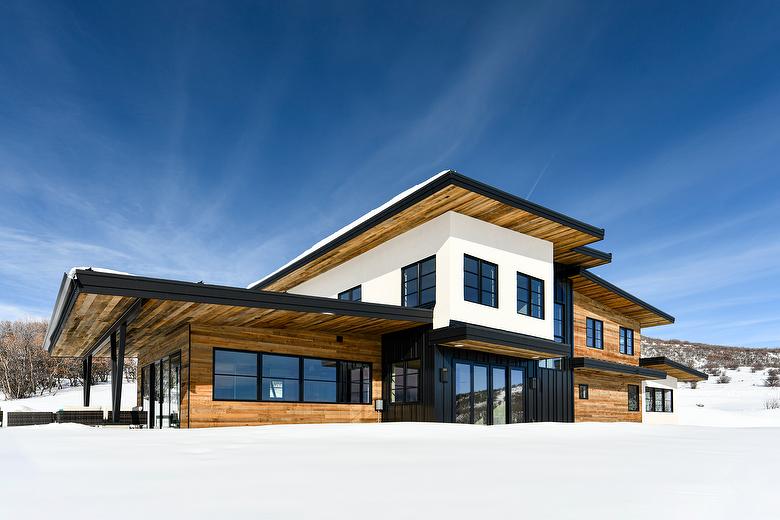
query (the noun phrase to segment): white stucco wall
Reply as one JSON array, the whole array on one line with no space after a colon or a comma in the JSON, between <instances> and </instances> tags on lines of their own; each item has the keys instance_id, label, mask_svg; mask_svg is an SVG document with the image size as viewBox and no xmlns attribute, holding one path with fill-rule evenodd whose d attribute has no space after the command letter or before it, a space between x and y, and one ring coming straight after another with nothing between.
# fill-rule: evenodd
<instances>
[{"instance_id":1,"label":"white stucco wall","mask_svg":"<svg viewBox=\"0 0 780 520\"><path fill-rule=\"evenodd\" d=\"M434 309L434 328L442 327L455 320L552 339L553 335L553 244L454 212L448 212L330 270L291 289L292 293L334 297L340 292L362 284L362 301L401 305L401 268L436 254L436 305ZM470 255L499 265L498 309L465 301L463 293L463 254ZM545 280L545 311L543 320L516 314L516 275L517 271Z\"/></svg>"},{"instance_id":2,"label":"white stucco wall","mask_svg":"<svg viewBox=\"0 0 780 520\"><path fill-rule=\"evenodd\" d=\"M658 380L650 380L642 383L641 394L643 417L643 422L651 424L677 424L678 420L676 396L677 384L677 379L671 376L667 376L666 379ZM653 387L673 390L673 412L647 412L645 400L645 387Z\"/></svg>"}]
</instances>

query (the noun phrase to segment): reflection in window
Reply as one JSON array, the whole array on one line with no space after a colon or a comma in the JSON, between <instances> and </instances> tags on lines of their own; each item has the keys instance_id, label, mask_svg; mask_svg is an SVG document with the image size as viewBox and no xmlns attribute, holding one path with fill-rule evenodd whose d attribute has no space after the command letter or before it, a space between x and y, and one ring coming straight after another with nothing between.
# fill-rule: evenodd
<instances>
[{"instance_id":1,"label":"reflection in window","mask_svg":"<svg viewBox=\"0 0 780 520\"><path fill-rule=\"evenodd\" d=\"M473 390L474 424L488 424L487 420L488 412L488 392L487 367L479 365L473 365Z\"/></svg>"},{"instance_id":2,"label":"reflection in window","mask_svg":"<svg viewBox=\"0 0 780 520\"><path fill-rule=\"evenodd\" d=\"M645 410L649 412L673 412L673 390L651 387L646 387L645 392L645 401L646 405Z\"/></svg>"},{"instance_id":3,"label":"reflection in window","mask_svg":"<svg viewBox=\"0 0 780 520\"><path fill-rule=\"evenodd\" d=\"M304 358L304 390L303 400L310 402L337 402L337 362L328 360L314 359Z\"/></svg>"},{"instance_id":4,"label":"reflection in window","mask_svg":"<svg viewBox=\"0 0 780 520\"><path fill-rule=\"evenodd\" d=\"M357 286L352 288L348 290L342 292L338 294L338 299L342 300L353 301L361 301L362 297L362 285Z\"/></svg>"},{"instance_id":5,"label":"reflection in window","mask_svg":"<svg viewBox=\"0 0 780 520\"><path fill-rule=\"evenodd\" d=\"M214 399L231 400L257 400L257 354L249 352L241 352L222 350L214 350Z\"/></svg>"},{"instance_id":6,"label":"reflection in window","mask_svg":"<svg viewBox=\"0 0 780 520\"><path fill-rule=\"evenodd\" d=\"M628 385L628 411L639 411L639 385Z\"/></svg>"},{"instance_id":7,"label":"reflection in window","mask_svg":"<svg viewBox=\"0 0 780 520\"><path fill-rule=\"evenodd\" d=\"M587 400L589 397L589 389L587 384L578 384L579 399L582 399Z\"/></svg>"},{"instance_id":8,"label":"reflection in window","mask_svg":"<svg viewBox=\"0 0 780 520\"><path fill-rule=\"evenodd\" d=\"M498 291L498 269L497 265L468 255L464 255L464 299L467 301L489 306L494 307L498 307L497 293Z\"/></svg>"},{"instance_id":9,"label":"reflection in window","mask_svg":"<svg viewBox=\"0 0 780 520\"><path fill-rule=\"evenodd\" d=\"M506 369L502 367L493 367L491 370L491 384L492 414L493 421L492 424L506 424L507 416L506 373Z\"/></svg>"},{"instance_id":10,"label":"reflection in window","mask_svg":"<svg viewBox=\"0 0 780 520\"><path fill-rule=\"evenodd\" d=\"M510 373L511 393L510 407L511 415L511 423L520 423L524 421L524 371L520 369L512 369Z\"/></svg>"},{"instance_id":11,"label":"reflection in window","mask_svg":"<svg viewBox=\"0 0 780 520\"><path fill-rule=\"evenodd\" d=\"M402 403L417 402L418 400L420 369L420 360L416 359L403 362L394 363L392 366L391 379L391 388L390 397L391 403Z\"/></svg>"},{"instance_id":12,"label":"reflection in window","mask_svg":"<svg viewBox=\"0 0 780 520\"><path fill-rule=\"evenodd\" d=\"M619 344L620 353L630 355L634 355L634 345L633 330L628 328L620 327L619 336Z\"/></svg>"},{"instance_id":13,"label":"reflection in window","mask_svg":"<svg viewBox=\"0 0 780 520\"><path fill-rule=\"evenodd\" d=\"M460 363L456 363L455 378L455 422L467 424L471 422L471 365Z\"/></svg>"},{"instance_id":14,"label":"reflection in window","mask_svg":"<svg viewBox=\"0 0 780 520\"><path fill-rule=\"evenodd\" d=\"M592 318L586 318L586 346L592 348L603 349L603 322Z\"/></svg>"},{"instance_id":15,"label":"reflection in window","mask_svg":"<svg viewBox=\"0 0 780 520\"><path fill-rule=\"evenodd\" d=\"M537 318L544 319L544 314L543 310L544 302L544 281L518 272L517 275L517 313Z\"/></svg>"},{"instance_id":16,"label":"reflection in window","mask_svg":"<svg viewBox=\"0 0 780 520\"><path fill-rule=\"evenodd\" d=\"M299 358L290 356L286 356L263 354L262 359L262 399L272 401L299 401L299 386L300 380L299 369Z\"/></svg>"},{"instance_id":17,"label":"reflection in window","mask_svg":"<svg viewBox=\"0 0 780 520\"><path fill-rule=\"evenodd\" d=\"M431 307L435 304L436 296L436 260L434 256L408 266L402 269L402 305L406 307L422 307L427 308Z\"/></svg>"}]
</instances>

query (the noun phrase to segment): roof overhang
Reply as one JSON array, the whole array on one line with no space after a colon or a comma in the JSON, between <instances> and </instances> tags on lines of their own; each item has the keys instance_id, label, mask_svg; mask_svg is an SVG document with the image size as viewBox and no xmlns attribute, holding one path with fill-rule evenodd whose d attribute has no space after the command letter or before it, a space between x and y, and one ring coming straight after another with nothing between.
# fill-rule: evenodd
<instances>
[{"instance_id":1,"label":"roof overhang","mask_svg":"<svg viewBox=\"0 0 780 520\"><path fill-rule=\"evenodd\" d=\"M595 267L611 263L613 254L590 247L584 246L574 248L567 252L561 252L555 257L556 262L568 265L589 268Z\"/></svg>"},{"instance_id":2,"label":"roof overhang","mask_svg":"<svg viewBox=\"0 0 780 520\"><path fill-rule=\"evenodd\" d=\"M574 290L605 305L638 322L642 328L648 327L671 324L675 321L674 317L647 303L583 268L579 268L569 275Z\"/></svg>"},{"instance_id":3,"label":"roof overhang","mask_svg":"<svg viewBox=\"0 0 780 520\"><path fill-rule=\"evenodd\" d=\"M54 356L80 356L97 351L108 338L108 333L122 321L128 323L128 355L132 355L134 347L147 335L166 332L185 323L224 326L264 328L291 328L349 334L382 334L432 323L432 310L290 294L100 272L87 269L74 271L64 277L43 345Z\"/></svg>"},{"instance_id":4,"label":"roof overhang","mask_svg":"<svg viewBox=\"0 0 780 520\"><path fill-rule=\"evenodd\" d=\"M619 374L638 377L644 380L653 379L665 379L666 373L662 371L643 367L636 365L632 365L585 357L576 357L571 360L571 367L576 370L589 370Z\"/></svg>"},{"instance_id":5,"label":"roof overhang","mask_svg":"<svg viewBox=\"0 0 780 520\"><path fill-rule=\"evenodd\" d=\"M668 375L675 378L680 381L687 382L691 382L706 381L709 376L705 373L698 371L693 368L663 356L657 356L659 357L639 358L640 366L663 371Z\"/></svg>"},{"instance_id":6,"label":"roof overhang","mask_svg":"<svg viewBox=\"0 0 780 520\"><path fill-rule=\"evenodd\" d=\"M604 239L604 230L500 190L450 170L435 177L370 216L347 228L272 274L252 284L249 288L285 291L442 214L453 211L525 234L552 242L556 259L576 248ZM571 258L563 263L572 263Z\"/></svg>"},{"instance_id":7,"label":"roof overhang","mask_svg":"<svg viewBox=\"0 0 780 520\"><path fill-rule=\"evenodd\" d=\"M534 359L554 358L568 356L571 350L570 345L560 343L550 340L533 336L465 323L451 322L449 326L433 330L430 334L430 340L437 344L456 348L460 348Z\"/></svg>"}]
</instances>

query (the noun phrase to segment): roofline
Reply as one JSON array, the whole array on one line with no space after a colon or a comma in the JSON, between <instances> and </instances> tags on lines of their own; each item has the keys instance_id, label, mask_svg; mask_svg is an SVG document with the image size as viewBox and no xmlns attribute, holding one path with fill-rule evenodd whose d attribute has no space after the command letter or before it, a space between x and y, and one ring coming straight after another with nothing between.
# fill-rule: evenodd
<instances>
[{"instance_id":1,"label":"roofline","mask_svg":"<svg viewBox=\"0 0 780 520\"><path fill-rule=\"evenodd\" d=\"M667 375L665 372L659 370L646 368L636 365L631 365L591 358L585 357L576 357L571 359L571 365L573 369L588 369L624 373L630 375L636 375L653 379L665 379Z\"/></svg>"},{"instance_id":2,"label":"roofline","mask_svg":"<svg viewBox=\"0 0 780 520\"><path fill-rule=\"evenodd\" d=\"M587 246L579 246L571 249L571 251L585 255L600 260L611 263L612 259L612 253L606 252Z\"/></svg>"},{"instance_id":3,"label":"roofline","mask_svg":"<svg viewBox=\"0 0 780 520\"><path fill-rule=\"evenodd\" d=\"M63 325L79 293L83 293L151 299L181 301L212 304L318 313L424 323L432 323L432 310L364 302L356 302L330 298L242 288L100 272L89 270L76 270L67 287L61 286L58 302L67 297L69 305L59 312L56 307L43 345L50 353L58 339Z\"/></svg>"},{"instance_id":4,"label":"roofline","mask_svg":"<svg viewBox=\"0 0 780 520\"><path fill-rule=\"evenodd\" d=\"M429 334L432 342L446 342L462 340L472 340L483 341L504 346L536 350L546 354L551 354L564 357L569 355L571 348L570 344L560 343L544 338L467 323L455 321L451 321L449 326L435 329Z\"/></svg>"},{"instance_id":5,"label":"roofline","mask_svg":"<svg viewBox=\"0 0 780 520\"><path fill-rule=\"evenodd\" d=\"M656 314L667 320L671 323L675 323L675 318L669 314L664 312L613 284L594 274L585 268L581 267L572 274L582 276L599 285L639 305L647 310Z\"/></svg>"},{"instance_id":6,"label":"roofline","mask_svg":"<svg viewBox=\"0 0 780 520\"><path fill-rule=\"evenodd\" d=\"M514 207L559 223L593 236L599 240L604 239L604 229L596 227L475 180L465 176L453 170L447 172L431 181L385 209L330 241L298 260L250 286L254 290L259 290L277 281L285 276L354 238L433 194L450 185L461 187Z\"/></svg>"},{"instance_id":7,"label":"roofline","mask_svg":"<svg viewBox=\"0 0 780 520\"><path fill-rule=\"evenodd\" d=\"M685 372L693 376L701 378L706 381L709 377L709 375L700 371L664 356L655 356L657 357L640 358L639 362L641 366L647 365L664 364L669 365L669 366Z\"/></svg>"}]
</instances>

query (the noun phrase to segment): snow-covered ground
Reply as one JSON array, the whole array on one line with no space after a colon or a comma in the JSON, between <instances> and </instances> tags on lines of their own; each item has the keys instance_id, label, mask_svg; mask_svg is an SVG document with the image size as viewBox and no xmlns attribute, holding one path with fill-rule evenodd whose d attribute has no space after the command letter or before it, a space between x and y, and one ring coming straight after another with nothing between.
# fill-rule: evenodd
<instances>
[{"instance_id":1,"label":"snow-covered ground","mask_svg":"<svg viewBox=\"0 0 780 520\"><path fill-rule=\"evenodd\" d=\"M718 384L717 377L711 376L708 381L699 382L696 389L691 389L688 384L681 383L675 393L675 408L678 414L680 424L712 426L746 427L769 426L780 427L780 409L765 410L765 402L771 398L780 398L780 388L764 387L764 381L767 375L765 370L753 374L747 366L736 370L726 370L727 375L732 378L730 383Z\"/></svg>"},{"instance_id":2,"label":"snow-covered ground","mask_svg":"<svg viewBox=\"0 0 780 520\"><path fill-rule=\"evenodd\" d=\"M16 411L44 411L54 412L63 409L83 406L83 387L63 388L52 394L16 400L0 401L0 408L3 412ZM104 383L93 385L90 392L90 401L91 407L101 407L106 410L111 409L111 390L110 383ZM137 401L136 383L124 383L122 393L122 410L128 410L135 406Z\"/></svg>"},{"instance_id":3,"label":"snow-covered ground","mask_svg":"<svg viewBox=\"0 0 780 520\"><path fill-rule=\"evenodd\" d=\"M195 430L136 430L54 425L0 429L0 501L3 518L36 518L61 517L64 510L78 511L78 517L135 518L152 510L154 518L204 518L323 519L351 517L386 519L554 518L559 519L687 519L780 518L780 504L776 497L776 481L780 458L780 428L722 428L628 424L526 424L490 427L452 424L392 423L378 424L273 426Z\"/></svg>"}]
</instances>

